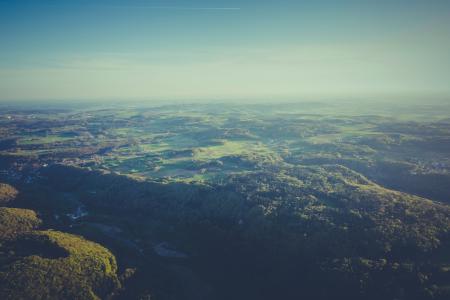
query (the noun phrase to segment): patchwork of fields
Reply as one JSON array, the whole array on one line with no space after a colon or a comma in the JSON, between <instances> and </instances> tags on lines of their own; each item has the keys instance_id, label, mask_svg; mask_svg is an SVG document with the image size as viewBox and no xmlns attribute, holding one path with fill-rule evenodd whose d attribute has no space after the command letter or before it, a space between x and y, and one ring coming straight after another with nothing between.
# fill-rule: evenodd
<instances>
[{"instance_id":1,"label":"patchwork of fields","mask_svg":"<svg viewBox=\"0 0 450 300\"><path fill-rule=\"evenodd\" d=\"M450 131L449 120L445 116L445 107L441 110L437 107L434 114L423 113L423 107L412 108L402 113L396 113L395 109L385 110L383 106L356 110L353 105L341 108L328 104L293 103L274 107L270 105L207 105L119 108L64 109L25 111L4 110L0 118L4 138L0 142L0 154L5 155L36 158L43 164L61 163L99 170L105 170L135 177L188 182L214 182L232 174L250 172L285 164L342 164L363 174L376 181L407 191L409 187L397 181L390 172L383 172L392 168L408 176L425 178L436 175L448 179L450 167L448 152L450 148ZM445 201L449 194L433 195L424 186L418 194Z\"/></svg>"},{"instance_id":2,"label":"patchwork of fields","mask_svg":"<svg viewBox=\"0 0 450 300\"><path fill-rule=\"evenodd\" d=\"M0 246L0 253L6 253L0 264L0 277L9 278L30 274L20 283L30 288L25 292L42 298L69 293L71 297L129 299L298 299L300 294L307 299L449 299L450 277L450 107L444 104L403 106L401 110L392 105L363 106L356 103L290 103L283 104L126 106L58 106L30 109L4 106L0 113L0 184L0 202L6 206L0 219L4 236ZM64 292L57 282L46 282L47 289L38 288L45 278L31 276L37 271L25 272L36 263L57 266L57 278L75 287ZM72 277L64 271L67 266L90 272L102 280L98 282L90 277ZM20 298L24 288L0 283L0 291ZM66 243L83 243L86 253L72 253ZM34 254L16 250L28 243L39 249ZM89 262L83 268L72 260L79 256ZM40 231L39 226L60 231Z\"/></svg>"}]
</instances>

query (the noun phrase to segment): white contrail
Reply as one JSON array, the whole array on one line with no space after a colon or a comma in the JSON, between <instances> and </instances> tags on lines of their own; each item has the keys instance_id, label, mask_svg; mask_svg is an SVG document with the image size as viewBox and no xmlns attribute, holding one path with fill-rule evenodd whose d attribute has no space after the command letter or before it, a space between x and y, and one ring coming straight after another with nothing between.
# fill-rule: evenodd
<instances>
[{"instance_id":1,"label":"white contrail","mask_svg":"<svg viewBox=\"0 0 450 300\"><path fill-rule=\"evenodd\" d=\"M131 6L116 6L114 7L123 8L135 8L152 9L173 10L217 10L234 11L241 10L241 8L237 7L186 7L166 6L135 6L129 5Z\"/></svg>"},{"instance_id":2,"label":"white contrail","mask_svg":"<svg viewBox=\"0 0 450 300\"><path fill-rule=\"evenodd\" d=\"M242 9L239 7L199 7L177 6L156 6L134 5L124 5L92 4L88 4L84 6L87 8L92 7L114 8L121 9L125 9L129 8L134 9L152 9L159 10L157 9L164 10L177 10L208 11L238 11ZM39 4L33 3L30 5L34 5L44 7L62 7L62 5L54 4ZM0 0L0 4L6 4L7 2ZM70 3L69 6L73 6ZM82 4L78 6L83 6Z\"/></svg>"},{"instance_id":3,"label":"white contrail","mask_svg":"<svg viewBox=\"0 0 450 300\"><path fill-rule=\"evenodd\" d=\"M239 10L242 8L236 7L198 7L180 6L146 6L149 8L169 9L174 9L193 10Z\"/></svg>"}]
</instances>

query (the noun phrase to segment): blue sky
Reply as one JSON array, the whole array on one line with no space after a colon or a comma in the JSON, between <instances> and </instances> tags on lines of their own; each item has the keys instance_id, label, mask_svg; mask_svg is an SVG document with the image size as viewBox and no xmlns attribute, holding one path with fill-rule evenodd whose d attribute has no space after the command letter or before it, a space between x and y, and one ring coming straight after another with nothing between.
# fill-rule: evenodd
<instances>
[{"instance_id":1,"label":"blue sky","mask_svg":"<svg viewBox=\"0 0 450 300\"><path fill-rule=\"evenodd\" d=\"M274 1L99 1L51 1L0 1L0 100L33 99L233 99L285 99L323 97L329 98L360 97L450 95L450 1L439 0L417 1L382 0L376 1L290 1L286 0Z\"/></svg>"}]
</instances>

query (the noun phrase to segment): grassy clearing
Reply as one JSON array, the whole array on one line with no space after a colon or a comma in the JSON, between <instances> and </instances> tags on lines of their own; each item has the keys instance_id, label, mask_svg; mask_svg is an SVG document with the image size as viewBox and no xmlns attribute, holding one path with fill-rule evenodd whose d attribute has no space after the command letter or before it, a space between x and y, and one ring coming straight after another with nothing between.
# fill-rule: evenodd
<instances>
[{"instance_id":1,"label":"grassy clearing","mask_svg":"<svg viewBox=\"0 0 450 300\"><path fill-rule=\"evenodd\" d=\"M249 154L258 154L262 156L266 156L274 153L261 143L250 142L246 141L231 141L223 140L221 145L217 145L208 147L202 147L194 149L194 154L193 159L199 161L205 161L217 159L227 156L246 156Z\"/></svg>"},{"instance_id":2,"label":"grassy clearing","mask_svg":"<svg viewBox=\"0 0 450 300\"><path fill-rule=\"evenodd\" d=\"M33 137L22 138L17 141L18 145L33 145L50 144L60 142L65 142L75 139L72 137L52 136L41 137L37 136L31 136Z\"/></svg>"}]
</instances>

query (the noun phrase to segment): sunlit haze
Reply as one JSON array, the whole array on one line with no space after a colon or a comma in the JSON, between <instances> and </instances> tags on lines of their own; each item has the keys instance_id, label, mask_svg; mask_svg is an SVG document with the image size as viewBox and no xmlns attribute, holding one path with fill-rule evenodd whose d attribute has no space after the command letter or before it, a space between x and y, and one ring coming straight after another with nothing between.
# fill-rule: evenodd
<instances>
[{"instance_id":1,"label":"sunlit haze","mask_svg":"<svg viewBox=\"0 0 450 300\"><path fill-rule=\"evenodd\" d=\"M450 2L445 0L411 1L292 1L287 0L273 1L144 1L102 1L24 1L0 1L0 100L69 99L143 99L148 100L175 99L274 99L398 96L420 97L430 95L448 96L450 91Z\"/></svg>"}]
</instances>

